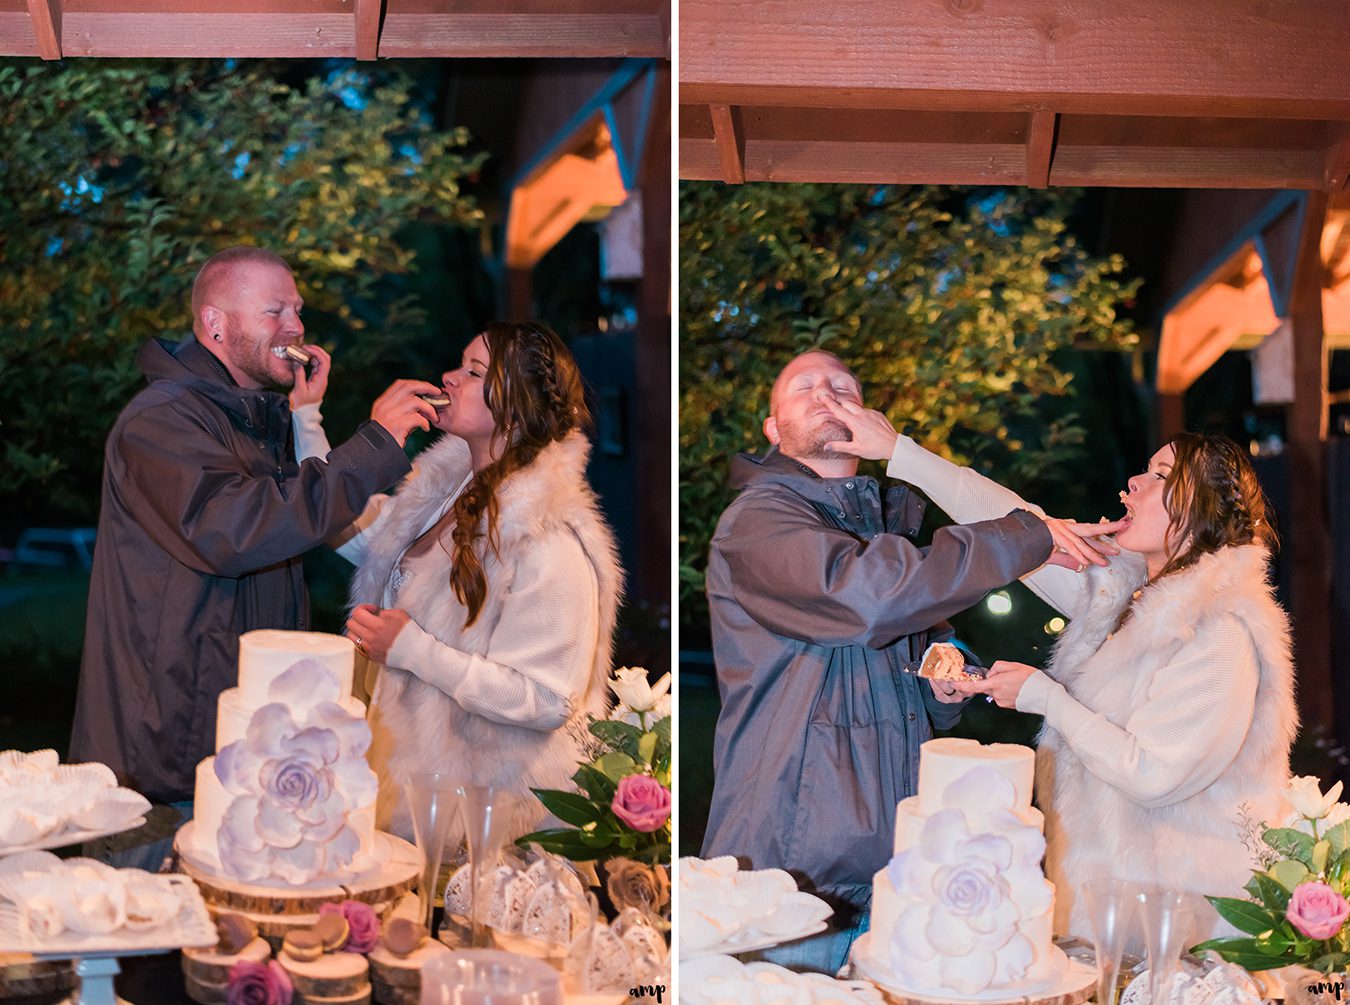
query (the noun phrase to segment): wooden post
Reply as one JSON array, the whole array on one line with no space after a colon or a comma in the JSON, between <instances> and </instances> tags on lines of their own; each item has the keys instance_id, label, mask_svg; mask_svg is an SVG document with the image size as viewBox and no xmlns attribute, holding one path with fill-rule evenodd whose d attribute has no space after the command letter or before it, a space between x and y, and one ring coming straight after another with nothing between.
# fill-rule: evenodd
<instances>
[{"instance_id":1,"label":"wooden post","mask_svg":"<svg viewBox=\"0 0 1350 1005\"><path fill-rule=\"evenodd\" d=\"M1327 366L1322 301L1324 270L1320 247L1328 200L1326 192L1309 192L1303 218L1289 308L1289 320L1293 331L1294 401L1289 410L1287 424L1291 485L1290 526L1283 528L1284 545L1291 549L1291 597L1301 719L1305 726L1332 726L1333 684L1330 659L1331 637L1330 608L1331 573L1329 520L1326 505Z\"/></svg>"},{"instance_id":2,"label":"wooden post","mask_svg":"<svg viewBox=\"0 0 1350 1005\"><path fill-rule=\"evenodd\" d=\"M1175 394L1167 393L1159 393L1157 400L1157 410L1159 442L1164 442L1185 429L1184 392Z\"/></svg>"},{"instance_id":3,"label":"wooden post","mask_svg":"<svg viewBox=\"0 0 1350 1005\"><path fill-rule=\"evenodd\" d=\"M640 495L640 524L642 531L638 544L639 569L629 587L634 598L652 603L671 602L671 482L670 477L671 427L671 219L670 98L672 94L670 63L663 64L657 72L656 93L641 168L643 231L643 272L638 295L638 330L635 351L636 377L636 440L644 490Z\"/></svg>"},{"instance_id":4,"label":"wooden post","mask_svg":"<svg viewBox=\"0 0 1350 1005\"><path fill-rule=\"evenodd\" d=\"M503 317L512 320L526 320L534 317L532 278L532 268L523 268L507 267L506 275Z\"/></svg>"}]
</instances>

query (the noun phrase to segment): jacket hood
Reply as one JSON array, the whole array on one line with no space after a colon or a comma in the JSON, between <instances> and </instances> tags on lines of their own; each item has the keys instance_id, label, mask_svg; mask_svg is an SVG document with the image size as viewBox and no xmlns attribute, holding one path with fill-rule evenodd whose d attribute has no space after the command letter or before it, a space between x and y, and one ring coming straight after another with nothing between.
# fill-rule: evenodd
<instances>
[{"instance_id":1,"label":"jacket hood","mask_svg":"<svg viewBox=\"0 0 1350 1005\"><path fill-rule=\"evenodd\" d=\"M286 396L274 391L245 389L236 384L223 364L191 335L184 339L176 341L156 337L143 345L137 356L137 363L151 386L160 381L169 381L200 394L241 420L248 429L264 429L269 415L281 410L290 411Z\"/></svg>"}]
</instances>

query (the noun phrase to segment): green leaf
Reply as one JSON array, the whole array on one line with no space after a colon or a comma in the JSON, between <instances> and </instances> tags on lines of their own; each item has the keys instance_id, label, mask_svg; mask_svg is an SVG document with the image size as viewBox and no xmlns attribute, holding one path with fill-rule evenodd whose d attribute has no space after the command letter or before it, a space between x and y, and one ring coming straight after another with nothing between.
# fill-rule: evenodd
<instances>
[{"instance_id":1,"label":"green leaf","mask_svg":"<svg viewBox=\"0 0 1350 1005\"><path fill-rule=\"evenodd\" d=\"M1263 839L1271 848L1280 854L1298 861L1307 866L1311 866L1311 857L1314 841L1310 835L1291 828L1272 828L1264 832Z\"/></svg>"},{"instance_id":2,"label":"green leaf","mask_svg":"<svg viewBox=\"0 0 1350 1005\"><path fill-rule=\"evenodd\" d=\"M1291 894L1301 882L1306 880L1309 875L1309 871L1303 863L1291 860L1284 860L1275 864L1269 871L1270 877Z\"/></svg>"},{"instance_id":3,"label":"green leaf","mask_svg":"<svg viewBox=\"0 0 1350 1005\"><path fill-rule=\"evenodd\" d=\"M1324 839L1313 844L1310 859L1311 871L1320 875L1326 866L1331 850L1330 842Z\"/></svg>"},{"instance_id":4,"label":"green leaf","mask_svg":"<svg viewBox=\"0 0 1350 1005\"><path fill-rule=\"evenodd\" d=\"M1326 974L1344 970L1350 962L1350 953L1330 953L1317 958L1309 963L1310 968L1319 972Z\"/></svg>"},{"instance_id":5,"label":"green leaf","mask_svg":"<svg viewBox=\"0 0 1350 1005\"><path fill-rule=\"evenodd\" d=\"M637 764L632 757L624 753L616 752L610 752L596 760L595 767L607 777L617 783L622 778L635 772Z\"/></svg>"},{"instance_id":6,"label":"green leaf","mask_svg":"<svg viewBox=\"0 0 1350 1005\"><path fill-rule=\"evenodd\" d=\"M616 784L601 772L589 765L581 765L573 775L572 780L596 802L607 806L612 802L616 789Z\"/></svg>"},{"instance_id":7,"label":"green leaf","mask_svg":"<svg viewBox=\"0 0 1350 1005\"><path fill-rule=\"evenodd\" d=\"M1339 855L1350 849L1350 820L1346 820L1329 829L1323 836L1331 845L1333 854Z\"/></svg>"},{"instance_id":8,"label":"green leaf","mask_svg":"<svg viewBox=\"0 0 1350 1005\"><path fill-rule=\"evenodd\" d=\"M643 763L650 765L651 764L655 753L658 740L657 735L653 732L649 732L642 735L638 744L638 760Z\"/></svg>"},{"instance_id":9,"label":"green leaf","mask_svg":"<svg viewBox=\"0 0 1350 1005\"><path fill-rule=\"evenodd\" d=\"M515 844L521 847L527 847L531 844L537 844L546 851L557 854L574 861L590 861L605 857L606 847L593 847L585 843L581 837L581 831L573 829L546 829L527 834L516 840Z\"/></svg>"},{"instance_id":10,"label":"green leaf","mask_svg":"<svg viewBox=\"0 0 1350 1005\"><path fill-rule=\"evenodd\" d=\"M595 822L601 818L607 809L598 808L589 798L578 794L556 790L534 789L535 793L547 809L561 820L579 827Z\"/></svg>"},{"instance_id":11,"label":"green leaf","mask_svg":"<svg viewBox=\"0 0 1350 1005\"><path fill-rule=\"evenodd\" d=\"M1224 937L1206 941L1191 947L1190 952L1198 956L1207 951L1214 951L1227 961L1238 965L1250 971L1273 969L1287 965L1289 961L1281 957L1271 956L1258 950L1255 939Z\"/></svg>"},{"instance_id":12,"label":"green leaf","mask_svg":"<svg viewBox=\"0 0 1350 1005\"><path fill-rule=\"evenodd\" d=\"M597 720L590 725L590 732L611 747L633 757L637 757L639 740L643 730L629 723L613 720Z\"/></svg>"},{"instance_id":13,"label":"green leaf","mask_svg":"<svg viewBox=\"0 0 1350 1005\"><path fill-rule=\"evenodd\" d=\"M1264 872L1255 872L1244 888L1248 892L1268 908L1283 914L1289 902L1290 892Z\"/></svg>"},{"instance_id":14,"label":"green leaf","mask_svg":"<svg viewBox=\"0 0 1350 1005\"><path fill-rule=\"evenodd\" d=\"M1266 908L1248 901L1224 897L1208 897L1209 902L1213 905L1223 919L1227 921L1240 931L1255 935L1260 935L1278 925L1282 918Z\"/></svg>"}]
</instances>

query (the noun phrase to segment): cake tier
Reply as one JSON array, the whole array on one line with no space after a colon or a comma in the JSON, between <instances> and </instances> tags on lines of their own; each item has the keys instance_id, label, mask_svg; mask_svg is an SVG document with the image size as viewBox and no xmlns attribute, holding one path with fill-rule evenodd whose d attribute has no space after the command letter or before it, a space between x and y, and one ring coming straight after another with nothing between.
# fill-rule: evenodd
<instances>
[{"instance_id":1,"label":"cake tier","mask_svg":"<svg viewBox=\"0 0 1350 1005\"><path fill-rule=\"evenodd\" d=\"M930 814L923 812L920 797L914 796L901 801L897 807L894 852L898 853L915 845ZM1035 828L1043 833L1044 829L1044 815L1032 806L1012 813L1022 825Z\"/></svg>"},{"instance_id":2,"label":"cake tier","mask_svg":"<svg viewBox=\"0 0 1350 1005\"><path fill-rule=\"evenodd\" d=\"M351 696L352 688L355 646L347 637L324 633L275 630L256 630L241 635L238 668L238 687L244 707L255 708L267 703L269 687L276 678L300 660L316 660L338 676L341 696Z\"/></svg>"},{"instance_id":3,"label":"cake tier","mask_svg":"<svg viewBox=\"0 0 1350 1005\"><path fill-rule=\"evenodd\" d=\"M229 744L245 737L248 725L259 705L247 702L240 688L233 688L222 692L218 704L216 742L215 749L217 753ZM349 695L341 703L341 708L356 719L365 719L366 706L358 699Z\"/></svg>"},{"instance_id":4,"label":"cake tier","mask_svg":"<svg viewBox=\"0 0 1350 1005\"><path fill-rule=\"evenodd\" d=\"M217 834L225 814L235 797L227 791L216 776L214 769L215 757L208 757L198 764L196 775L192 853L198 858L218 867L220 861ZM358 861L367 858L374 847L375 835L375 809L374 804L358 808L348 814L347 824L356 834L360 843L360 850L356 857ZM333 877L321 875L316 881Z\"/></svg>"},{"instance_id":5,"label":"cake tier","mask_svg":"<svg viewBox=\"0 0 1350 1005\"><path fill-rule=\"evenodd\" d=\"M921 808L924 813L932 813L943 808L943 798L946 788L976 768L992 768L1014 785L1017 807L1030 807L1034 775L1034 753L1029 747L1013 744L982 744L974 740L958 738L940 738L925 742L921 747L918 791Z\"/></svg>"},{"instance_id":6,"label":"cake tier","mask_svg":"<svg viewBox=\"0 0 1350 1005\"><path fill-rule=\"evenodd\" d=\"M988 986L980 991L1006 991L1009 997L1016 997L1018 993L1056 979L1065 966L1065 956L1054 949L1052 939L1053 901L1053 884L1042 879L1050 894L1050 909L1020 921L1017 931L1030 943L1034 954L1031 964L1023 974L998 974ZM894 942L894 935L904 905L892 886L886 868L875 873L871 911L869 944L874 961L903 981L908 970L906 961ZM940 996L944 992L951 993L955 985L939 981L934 986L916 987L906 985L907 989L919 994ZM970 973L961 956L953 955L948 970L956 974ZM1006 963L997 950L995 956L1000 969L1006 969Z\"/></svg>"}]
</instances>

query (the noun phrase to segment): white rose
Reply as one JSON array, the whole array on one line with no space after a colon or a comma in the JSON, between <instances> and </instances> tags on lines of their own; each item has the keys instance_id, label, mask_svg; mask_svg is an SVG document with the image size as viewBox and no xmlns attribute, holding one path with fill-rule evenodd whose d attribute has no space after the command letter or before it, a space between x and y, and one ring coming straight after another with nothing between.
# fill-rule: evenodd
<instances>
[{"instance_id":1,"label":"white rose","mask_svg":"<svg viewBox=\"0 0 1350 1005\"><path fill-rule=\"evenodd\" d=\"M1337 781L1325 795L1320 792L1320 780L1314 776L1298 776L1291 779L1283 794L1299 816L1311 820L1319 820L1327 816L1332 807L1338 800L1343 788L1342 782Z\"/></svg>"},{"instance_id":2,"label":"white rose","mask_svg":"<svg viewBox=\"0 0 1350 1005\"><path fill-rule=\"evenodd\" d=\"M654 686L648 683L646 670L640 667L630 668L624 667L615 671L614 678L608 684L621 704L634 712L650 712L658 701L669 693L671 683L670 673L665 674Z\"/></svg>"}]
</instances>

